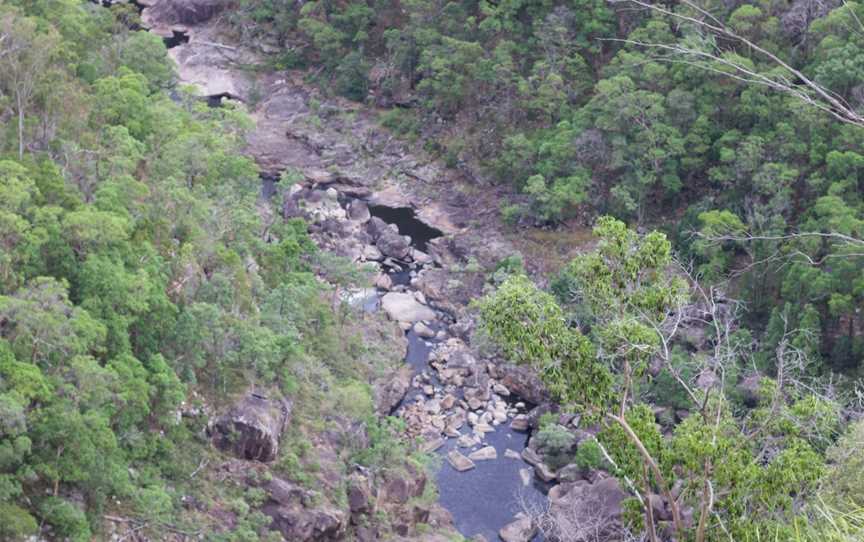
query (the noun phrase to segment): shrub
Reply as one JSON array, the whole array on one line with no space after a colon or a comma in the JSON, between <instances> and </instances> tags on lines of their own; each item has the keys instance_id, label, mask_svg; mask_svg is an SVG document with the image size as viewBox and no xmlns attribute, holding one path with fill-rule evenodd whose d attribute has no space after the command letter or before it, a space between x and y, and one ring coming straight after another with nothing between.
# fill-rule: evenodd
<instances>
[{"instance_id":1,"label":"shrub","mask_svg":"<svg viewBox=\"0 0 864 542\"><path fill-rule=\"evenodd\" d=\"M22 540L36 533L38 529L38 525L34 517L22 508L10 503L0 503L0 539L12 541Z\"/></svg>"},{"instance_id":2,"label":"shrub","mask_svg":"<svg viewBox=\"0 0 864 542\"><path fill-rule=\"evenodd\" d=\"M604 464L605 460L599 444L594 438L583 441L579 445L575 457L575 462L581 469L600 469Z\"/></svg>"},{"instance_id":3,"label":"shrub","mask_svg":"<svg viewBox=\"0 0 864 542\"><path fill-rule=\"evenodd\" d=\"M564 427L558 424L550 424L540 429L536 437L537 447L544 453L544 462L554 469L558 469L566 465L571 462L573 449L575 442L575 436Z\"/></svg>"},{"instance_id":4,"label":"shrub","mask_svg":"<svg viewBox=\"0 0 864 542\"><path fill-rule=\"evenodd\" d=\"M56 497L50 497L42 503L40 509L43 519L52 526L59 539L65 538L75 542L87 542L91 537L91 531L85 513L66 500Z\"/></svg>"}]
</instances>

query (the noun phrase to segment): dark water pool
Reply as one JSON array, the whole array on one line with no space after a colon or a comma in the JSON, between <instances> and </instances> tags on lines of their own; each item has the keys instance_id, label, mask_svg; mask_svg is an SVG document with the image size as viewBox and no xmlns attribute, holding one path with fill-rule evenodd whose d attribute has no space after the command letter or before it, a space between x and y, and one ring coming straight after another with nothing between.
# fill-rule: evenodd
<instances>
[{"instance_id":1,"label":"dark water pool","mask_svg":"<svg viewBox=\"0 0 864 542\"><path fill-rule=\"evenodd\" d=\"M189 42L190 38L188 34L185 32L174 30L173 29L171 37L164 37L163 40L166 48L170 49Z\"/></svg>"},{"instance_id":2,"label":"dark water pool","mask_svg":"<svg viewBox=\"0 0 864 542\"><path fill-rule=\"evenodd\" d=\"M505 425L496 427L496 432L486 434L485 443L495 448L499 457L495 460L475 461L476 468L465 472L456 472L445 459L437 477L439 501L451 514L458 531L468 538L480 534L490 542L499 540L498 531L513 520L526 504L535 509L541 508L546 500L542 483L535 478L531 470L528 484L524 485L520 469L530 469L529 465L520 459L512 459L505 456L506 449L521 452L527 444L528 435L511 430ZM457 448L456 439L449 439L439 451L444 456L452 449ZM460 449L466 456L470 450Z\"/></svg>"},{"instance_id":3,"label":"dark water pool","mask_svg":"<svg viewBox=\"0 0 864 542\"><path fill-rule=\"evenodd\" d=\"M534 476L530 466L520 459L506 457L507 449L520 453L526 447L529 434L510 430L507 424L497 425L495 433L487 433L484 443L471 449L459 449L455 439L447 439L445 445L436 452L443 458L436 477L440 503L452 514L457 530L468 538L480 534L490 542L499 540L498 531L513 520L515 515L527 506L534 510L542 508L546 500L545 494L549 489ZM439 385L434 370L429 370L428 359L436 341L420 338L412 329L406 333L409 348L405 359L416 375L427 369L435 386ZM499 457L495 460L475 461L475 469L465 472L457 472L446 460L447 453L455 448L467 455L472 451L487 445L494 446ZM403 400L403 405L412 402L422 391L412 388ZM441 328L442 324L434 321L430 327L434 330ZM524 483L520 470L526 470L528 484ZM469 432L467 424L461 432Z\"/></svg>"},{"instance_id":4,"label":"dark water pool","mask_svg":"<svg viewBox=\"0 0 864 542\"><path fill-rule=\"evenodd\" d=\"M426 252L429 241L443 235L442 231L428 225L417 218L415 209L408 207L390 207L379 205L369 205L369 210L371 215L379 218L388 223L396 224L401 235L407 235L411 237L413 246L419 250Z\"/></svg>"}]
</instances>

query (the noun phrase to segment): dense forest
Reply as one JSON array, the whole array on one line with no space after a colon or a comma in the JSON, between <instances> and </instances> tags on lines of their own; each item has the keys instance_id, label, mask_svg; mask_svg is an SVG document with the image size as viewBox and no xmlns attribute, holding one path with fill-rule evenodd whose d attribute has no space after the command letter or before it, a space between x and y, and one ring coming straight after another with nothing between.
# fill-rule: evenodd
<instances>
[{"instance_id":1,"label":"dense forest","mask_svg":"<svg viewBox=\"0 0 864 542\"><path fill-rule=\"evenodd\" d=\"M210 461L202 413L226 403L226 397L250 385L306 396L316 419L333 408L362 420L372 415L363 345L337 318L321 276L344 265L317 253L301 220L266 224L256 206L261 186L256 165L238 152L250 119L233 108L212 108L181 88L174 88L172 67L160 37L127 28L136 12L124 3L111 10L78 0L21 0L0 4L0 66L3 104L3 150L0 171L0 540L19 540L39 532L55 540L105 539L103 515L135 518L135 528L155 540L205 531L208 540L253 540L269 520L247 502L256 502L254 491L215 490L194 474ZM236 512L235 528L213 527L189 506L190 495L199 501L213 500ZM278 469L298 471L292 451Z\"/></svg>"},{"instance_id":2,"label":"dense forest","mask_svg":"<svg viewBox=\"0 0 864 542\"><path fill-rule=\"evenodd\" d=\"M427 2L307 2L302 7L280 0L248 0L234 17L248 40L259 30L279 35L285 50L274 62L281 67L316 67L317 77L344 96L390 106L383 123L408 136L424 135L428 147L455 167L474 167L488 182L512 184L514 198L501 203L502 219L516 224L555 224L578 218L590 222L601 213L666 230L682 258L695 260L701 273L712 280L737 272L753 327L776 329L781 318L814 329L817 354L834 370L856 369L864 357L862 305L862 154L861 79L864 68L864 9L856 2L811 2L683 3L649 9L636 2L577 1ZM785 238L793 232L835 233L846 237ZM774 266L778 258L797 253L802 255ZM815 89L827 92L826 102Z\"/></svg>"},{"instance_id":3,"label":"dense forest","mask_svg":"<svg viewBox=\"0 0 864 542\"><path fill-rule=\"evenodd\" d=\"M285 50L274 62L284 67L316 67L314 77L344 96L386 107L383 123L405 137L420 138L427 149L481 182L508 185L513 195L499 207L502 220L516 227L564 228L608 213L639 228L665 231L641 237L604 218L595 231L601 240L596 252L580 256L551 280L551 297L516 275L480 304L484 325L509 359L540 366L559 399L591 414L612 416L606 439L619 477L663 490L663 476L683 480L702 515L689 537L743 540L802 538L800 522L812 517L820 491L840 494L841 510L854 510L863 503L840 478L856 475L842 469L861 464L848 446L861 446L860 424L827 455L833 473L822 479L826 449L860 412L860 378L864 356L864 203L862 199L862 49L864 8L854 2L652 2L626 1L309 2L299 7L286 2L251 0L236 17L241 32L277 34ZM712 352L674 338L685 304L696 300L710 325ZM664 442L648 405L690 409L691 415ZM755 395L732 385L754 372L770 376ZM813 539L854 539L851 533L812 533Z\"/></svg>"},{"instance_id":4,"label":"dense forest","mask_svg":"<svg viewBox=\"0 0 864 542\"><path fill-rule=\"evenodd\" d=\"M546 276L537 276L516 254L476 271L483 284L469 307L472 345L485 358L530 368L539 374L555 405L535 422L531 439L549 468L609 474L627 494L619 531L588 535L540 512L531 520L547 541L853 541L864 536L864 70L864 5L851 1L463 0L207 0L218 5L226 42L278 44L250 73L296 72L326 96L346 98L376 112L383 129L477 186L502 188L496 222L509 236L539 230L564 235L593 225L592 245ZM306 220L275 215L262 200L260 169L245 150L254 103L212 107L178 80L163 39L142 29L138 3L73 0L0 0L0 469L0 540L110 540L105 524L124 522L143 540L282 540L264 510L264 485L275 475L322 493L311 498L347 506L350 472L438 468L395 417L376 415L374 380L400 361L383 318L355 313L337 294L348 287L369 286L373 272L319 248ZM207 418L252 388L291 398L295 417L273 466L255 483L229 483L214 467L222 456L210 443ZM318 434L338 434L337 485L325 483ZM384 525L368 540L395 537L399 508L349 526ZM410 502L436 498L431 486ZM458 272L475 273L468 257ZM430 534L426 524L410 536Z\"/></svg>"}]
</instances>

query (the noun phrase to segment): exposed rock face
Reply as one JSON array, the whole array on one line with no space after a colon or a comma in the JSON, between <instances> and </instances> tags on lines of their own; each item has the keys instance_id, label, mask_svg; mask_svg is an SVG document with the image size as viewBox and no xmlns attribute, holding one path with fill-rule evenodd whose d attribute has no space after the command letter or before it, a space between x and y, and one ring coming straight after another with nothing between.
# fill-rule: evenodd
<instances>
[{"instance_id":1,"label":"exposed rock face","mask_svg":"<svg viewBox=\"0 0 864 542\"><path fill-rule=\"evenodd\" d=\"M356 515L367 515L374 512L374 496L370 481L365 476L355 473L348 478L347 491L348 502L352 517Z\"/></svg>"},{"instance_id":2,"label":"exposed rock face","mask_svg":"<svg viewBox=\"0 0 864 542\"><path fill-rule=\"evenodd\" d=\"M322 507L314 509L307 509L298 504L285 505L269 504L264 506L264 513L272 518L271 529L280 531L285 540L300 542L321 542L342 539L346 524L346 518L343 511L329 507Z\"/></svg>"},{"instance_id":3,"label":"exposed rock face","mask_svg":"<svg viewBox=\"0 0 864 542\"><path fill-rule=\"evenodd\" d=\"M491 446L486 446L469 454L469 459L473 461L492 460L497 459L497 452L495 448Z\"/></svg>"},{"instance_id":4,"label":"exposed rock face","mask_svg":"<svg viewBox=\"0 0 864 542\"><path fill-rule=\"evenodd\" d=\"M406 293L391 292L384 295L381 301L382 307L392 319L401 322L415 322L435 319L435 312L430 308L418 302L413 295Z\"/></svg>"},{"instance_id":5,"label":"exposed rock face","mask_svg":"<svg viewBox=\"0 0 864 542\"><path fill-rule=\"evenodd\" d=\"M368 206L363 200L355 200L349 205L348 209L349 219L361 222L365 222L369 220L371 216Z\"/></svg>"},{"instance_id":6,"label":"exposed rock face","mask_svg":"<svg viewBox=\"0 0 864 542\"><path fill-rule=\"evenodd\" d=\"M402 400L410 388L412 375L410 366L406 366L400 367L384 385L375 387L376 411L382 415L389 415L393 410Z\"/></svg>"},{"instance_id":7,"label":"exposed rock face","mask_svg":"<svg viewBox=\"0 0 864 542\"><path fill-rule=\"evenodd\" d=\"M512 393L529 402L536 404L540 404L549 401L549 393L536 373L528 367L511 365L500 365L499 369L501 376L501 383Z\"/></svg>"},{"instance_id":8,"label":"exposed rock face","mask_svg":"<svg viewBox=\"0 0 864 542\"><path fill-rule=\"evenodd\" d=\"M281 398L270 398L251 392L225 414L216 419L208 429L215 447L227 451L243 459L267 462L275 459L278 453L280 437L290 420L292 406L290 402Z\"/></svg>"},{"instance_id":9,"label":"exposed rock face","mask_svg":"<svg viewBox=\"0 0 864 542\"><path fill-rule=\"evenodd\" d=\"M226 6L226 0L161 0L148 9L148 18L163 24L172 24L193 25L205 22L219 14Z\"/></svg>"}]
</instances>

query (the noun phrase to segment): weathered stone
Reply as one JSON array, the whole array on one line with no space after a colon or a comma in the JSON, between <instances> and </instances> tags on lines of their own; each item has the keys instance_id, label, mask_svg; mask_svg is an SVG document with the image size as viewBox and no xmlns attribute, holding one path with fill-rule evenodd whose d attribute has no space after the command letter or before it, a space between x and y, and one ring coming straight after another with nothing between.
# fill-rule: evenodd
<instances>
[{"instance_id":1,"label":"weathered stone","mask_svg":"<svg viewBox=\"0 0 864 542\"><path fill-rule=\"evenodd\" d=\"M299 504L283 505L268 503L263 508L263 512L272 518L271 529L279 531L285 539L300 542L313 542L337 540L343 536L347 523L346 513L341 510L325 506L309 509Z\"/></svg>"},{"instance_id":2,"label":"weathered stone","mask_svg":"<svg viewBox=\"0 0 864 542\"><path fill-rule=\"evenodd\" d=\"M557 476L555 472L546 464L541 462L534 465L534 471L536 476L541 480L545 482L551 482L555 480Z\"/></svg>"},{"instance_id":3,"label":"weathered stone","mask_svg":"<svg viewBox=\"0 0 864 542\"><path fill-rule=\"evenodd\" d=\"M469 459L473 461L486 460L492 460L497 459L497 452L495 448L491 446L487 446L473 452L468 455Z\"/></svg>"},{"instance_id":4,"label":"weathered stone","mask_svg":"<svg viewBox=\"0 0 864 542\"><path fill-rule=\"evenodd\" d=\"M390 290L392 287L392 280L390 276L385 273L380 273L376 279L375 284L376 287L383 290Z\"/></svg>"},{"instance_id":5,"label":"weathered stone","mask_svg":"<svg viewBox=\"0 0 864 542\"><path fill-rule=\"evenodd\" d=\"M467 400L468 405L471 410L477 410L483 407L484 406L483 401L475 397L472 397Z\"/></svg>"},{"instance_id":6,"label":"weathered stone","mask_svg":"<svg viewBox=\"0 0 864 542\"><path fill-rule=\"evenodd\" d=\"M371 215L368 206L366 203L360 200L353 200L348 207L348 215L351 220L362 222L370 221Z\"/></svg>"},{"instance_id":7,"label":"weathered stone","mask_svg":"<svg viewBox=\"0 0 864 542\"><path fill-rule=\"evenodd\" d=\"M445 439L441 438L438 438L433 440L425 442L421 447L422 451L426 453L430 453L435 451L441 448L445 443Z\"/></svg>"},{"instance_id":8,"label":"weathered stone","mask_svg":"<svg viewBox=\"0 0 864 542\"><path fill-rule=\"evenodd\" d=\"M376 403L376 409L379 414L386 415L390 414L397 405L402 401L411 385L411 370L410 366L404 365L394 372L384 385L375 386Z\"/></svg>"},{"instance_id":9,"label":"weathered stone","mask_svg":"<svg viewBox=\"0 0 864 542\"><path fill-rule=\"evenodd\" d=\"M509 448L507 448L504 454L506 458L519 460L521 459L521 455L516 451Z\"/></svg>"},{"instance_id":10,"label":"weathered stone","mask_svg":"<svg viewBox=\"0 0 864 542\"><path fill-rule=\"evenodd\" d=\"M423 338L432 338L435 336L435 332L428 326L422 322L416 322L413 328L414 332L419 336Z\"/></svg>"},{"instance_id":11,"label":"weathered stone","mask_svg":"<svg viewBox=\"0 0 864 542\"><path fill-rule=\"evenodd\" d=\"M408 256L410 249L410 243L402 236L388 228L381 232L376 242L378 249L385 255L399 260L403 260Z\"/></svg>"},{"instance_id":12,"label":"weathered stone","mask_svg":"<svg viewBox=\"0 0 864 542\"><path fill-rule=\"evenodd\" d=\"M277 503L285 505L297 502L302 502L308 498L308 492L301 487L285 480L273 477L264 488L269 496L269 498Z\"/></svg>"},{"instance_id":13,"label":"weathered stone","mask_svg":"<svg viewBox=\"0 0 864 542\"><path fill-rule=\"evenodd\" d=\"M444 433L447 437L452 438L456 438L460 436L461 434L458 428L455 427L451 425L447 425L444 429Z\"/></svg>"},{"instance_id":14,"label":"weathered stone","mask_svg":"<svg viewBox=\"0 0 864 542\"><path fill-rule=\"evenodd\" d=\"M494 427L486 423L479 423L474 426L474 431L478 433L489 433L495 431Z\"/></svg>"},{"instance_id":15,"label":"weathered stone","mask_svg":"<svg viewBox=\"0 0 864 542\"><path fill-rule=\"evenodd\" d=\"M212 18L224 9L228 2L224 0L164 0L147 9L147 19L157 22L161 25L173 24L192 25L203 23Z\"/></svg>"},{"instance_id":16,"label":"weathered stone","mask_svg":"<svg viewBox=\"0 0 864 542\"><path fill-rule=\"evenodd\" d=\"M417 302L411 294L393 292L389 292L383 296L381 301L383 310L388 314L391 319L401 322L415 322L435 319L435 312L430 308Z\"/></svg>"},{"instance_id":17,"label":"weathered stone","mask_svg":"<svg viewBox=\"0 0 864 542\"><path fill-rule=\"evenodd\" d=\"M589 524L597 527L597 530L592 532L596 540L609 540L612 535L620 530L620 519L623 511L621 502L628 497L614 478L605 478L593 484L576 482L567 493L551 502L549 513L552 520L565 532L571 531L579 526Z\"/></svg>"},{"instance_id":18,"label":"weathered stone","mask_svg":"<svg viewBox=\"0 0 864 542\"><path fill-rule=\"evenodd\" d=\"M372 217L369 221L366 226L366 230L373 240L377 241L381 234L389 229L388 224L381 219L377 217Z\"/></svg>"},{"instance_id":19,"label":"weathered stone","mask_svg":"<svg viewBox=\"0 0 864 542\"><path fill-rule=\"evenodd\" d=\"M440 403L441 409L448 410L452 409L456 402L456 397L451 394L447 394L441 399Z\"/></svg>"},{"instance_id":20,"label":"weathered stone","mask_svg":"<svg viewBox=\"0 0 864 542\"><path fill-rule=\"evenodd\" d=\"M461 435L457 440L457 446L464 448L469 448L475 446L478 442L473 436L469 435Z\"/></svg>"},{"instance_id":21,"label":"weathered stone","mask_svg":"<svg viewBox=\"0 0 864 542\"><path fill-rule=\"evenodd\" d=\"M499 530L499 536L503 542L529 542L534 536L536 529L530 518L520 513L515 520Z\"/></svg>"},{"instance_id":22,"label":"weathered stone","mask_svg":"<svg viewBox=\"0 0 864 542\"><path fill-rule=\"evenodd\" d=\"M424 265L432 263L433 261L432 257L418 249L414 248L411 252L411 257L412 255L413 260L419 264Z\"/></svg>"},{"instance_id":23,"label":"weathered stone","mask_svg":"<svg viewBox=\"0 0 864 542\"><path fill-rule=\"evenodd\" d=\"M529 428L528 418L525 414L521 414L514 417L510 424L510 428L515 431L526 432Z\"/></svg>"},{"instance_id":24,"label":"weathered stone","mask_svg":"<svg viewBox=\"0 0 864 542\"><path fill-rule=\"evenodd\" d=\"M462 472L475 468L475 465L473 461L456 450L451 450L447 456L448 461L455 470Z\"/></svg>"},{"instance_id":25,"label":"weathered stone","mask_svg":"<svg viewBox=\"0 0 864 542\"><path fill-rule=\"evenodd\" d=\"M536 451L531 448L526 448L522 450L521 455L522 459L527 463L533 466L537 465L542 463L542 460L536 452Z\"/></svg>"},{"instance_id":26,"label":"weathered stone","mask_svg":"<svg viewBox=\"0 0 864 542\"><path fill-rule=\"evenodd\" d=\"M347 485L347 493L349 508L353 515L365 515L373 512L374 500L371 485L369 481L365 476L355 473L349 477Z\"/></svg>"},{"instance_id":27,"label":"weathered stone","mask_svg":"<svg viewBox=\"0 0 864 542\"><path fill-rule=\"evenodd\" d=\"M518 366L507 364L499 366L499 371L502 375L501 382L510 392L531 403L538 404L548 401L550 396L544 385L535 371L526 366Z\"/></svg>"},{"instance_id":28,"label":"weathered stone","mask_svg":"<svg viewBox=\"0 0 864 542\"><path fill-rule=\"evenodd\" d=\"M362 250L362 258L366 261L377 261L382 260L383 256L380 250L376 246L370 245L365 245Z\"/></svg>"},{"instance_id":29,"label":"weathered stone","mask_svg":"<svg viewBox=\"0 0 864 542\"><path fill-rule=\"evenodd\" d=\"M496 383L493 387L493 391L497 394L503 397L509 397L511 392L505 385Z\"/></svg>"},{"instance_id":30,"label":"weathered stone","mask_svg":"<svg viewBox=\"0 0 864 542\"><path fill-rule=\"evenodd\" d=\"M290 402L280 397L269 397L251 392L226 413L215 420L208 429L215 447L230 452L242 459L264 461L272 461L278 454L280 438L290 420L292 406Z\"/></svg>"}]
</instances>

